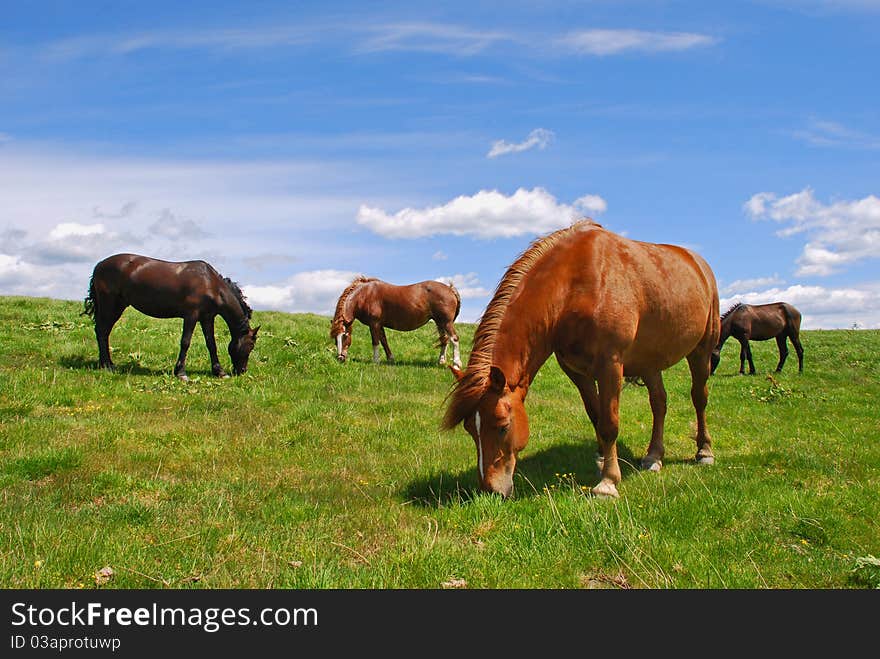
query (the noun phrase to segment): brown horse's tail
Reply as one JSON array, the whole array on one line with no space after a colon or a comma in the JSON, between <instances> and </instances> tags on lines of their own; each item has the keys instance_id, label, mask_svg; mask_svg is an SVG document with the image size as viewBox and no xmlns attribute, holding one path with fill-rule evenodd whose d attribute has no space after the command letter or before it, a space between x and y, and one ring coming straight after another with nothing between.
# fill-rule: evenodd
<instances>
[{"instance_id":1,"label":"brown horse's tail","mask_svg":"<svg viewBox=\"0 0 880 659\"><path fill-rule=\"evenodd\" d=\"M87 315L94 319L95 317L96 292L94 282L94 275L90 278L88 294L84 299L84 307L82 313L79 315Z\"/></svg>"}]
</instances>

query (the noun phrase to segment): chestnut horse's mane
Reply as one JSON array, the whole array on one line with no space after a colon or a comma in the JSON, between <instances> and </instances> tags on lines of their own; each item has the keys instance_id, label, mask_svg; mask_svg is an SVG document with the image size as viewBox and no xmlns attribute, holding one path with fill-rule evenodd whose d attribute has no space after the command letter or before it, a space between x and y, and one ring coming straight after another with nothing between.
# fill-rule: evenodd
<instances>
[{"instance_id":1,"label":"chestnut horse's mane","mask_svg":"<svg viewBox=\"0 0 880 659\"><path fill-rule=\"evenodd\" d=\"M373 281L377 281L378 278L359 275L344 289L338 300L331 326L331 338L334 338L334 332L342 322L342 318L345 305L349 298L356 288L365 283Z\"/></svg>"},{"instance_id":2,"label":"chestnut horse's mane","mask_svg":"<svg viewBox=\"0 0 880 659\"><path fill-rule=\"evenodd\" d=\"M496 288L492 298L480 320L474 336L473 345L465 373L456 383L448 396L449 403L441 425L446 429L452 429L468 415L486 391L494 354L496 337L509 303L525 277L534 265L562 239L586 226L601 226L589 219L583 219L567 227L535 239L508 269Z\"/></svg>"}]
</instances>

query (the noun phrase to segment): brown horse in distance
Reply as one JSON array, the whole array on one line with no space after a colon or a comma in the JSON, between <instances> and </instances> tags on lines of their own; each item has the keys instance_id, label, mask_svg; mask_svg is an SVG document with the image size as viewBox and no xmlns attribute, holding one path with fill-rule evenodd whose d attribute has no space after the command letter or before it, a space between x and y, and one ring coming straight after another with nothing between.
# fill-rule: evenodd
<instances>
[{"instance_id":1,"label":"brown horse in distance","mask_svg":"<svg viewBox=\"0 0 880 659\"><path fill-rule=\"evenodd\" d=\"M340 296L331 322L330 337L336 342L338 359L342 362L346 361L352 338L352 328L355 319L370 328L373 348L373 361L379 363L379 344L383 347L387 361L393 362L394 358L387 341L384 328L402 331L411 331L417 329L433 319L438 331L440 343L439 365L445 365L449 341L453 343L453 365L461 367L459 340L454 324L460 310L460 296L453 285L435 281L428 281L402 286L394 285L372 277L356 277Z\"/></svg>"},{"instance_id":2,"label":"brown horse in distance","mask_svg":"<svg viewBox=\"0 0 880 659\"><path fill-rule=\"evenodd\" d=\"M762 305L752 305L737 303L721 316L721 332L718 344L713 351L711 372L713 375L720 361L720 352L727 339L732 336L738 340L741 346L739 374L744 374L744 366L747 358L751 376L756 373L749 342L751 340L767 340L775 338L779 352L779 361L775 372L781 372L789 352L785 339L790 340L794 347L798 358L799 372L803 372L803 349L799 338L801 314L794 306L784 302L776 302Z\"/></svg>"},{"instance_id":3,"label":"brown horse in distance","mask_svg":"<svg viewBox=\"0 0 880 659\"><path fill-rule=\"evenodd\" d=\"M94 268L83 313L93 317L99 352L99 367L114 370L109 345L109 333L128 305L147 315L158 318L183 318L183 328L179 354L173 374L186 381L185 361L196 322L201 324L211 361L213 375L227 377L218 359L214 330L214 319L218 314L227 322L231 336L228 350L235 375L246 373L249 356L255 344L259 327L250 328L252 312L237 284L221 275L206 261L169 262L135 254L117 254L100 261Z\"/></svg>"},{"instance_id":4,"label":"brown horse in distance","mask_svg":"<svg viewBox=\"0 0 880 659\"><path fill-rule=\"evenodd\" d=\"M647 386L653 418L651 440L641 467L659 471L664 454L663 427L668 403L661 372L686 357L692 378L691 397L696 413L696 462L706 465L715 462L705 419L710 354L719 337L718 293L713 271L701 257L682 247L629 240L586 219L537 240L511 265L501 280L477 328L467 370L452 369L458 379L450 395L442 425L449 430L461 422L476 442L480 489L508 496L512 491L517 456L529 440L529 425L524 399L537 372L553 352L562 369L579 390L586 412L597 433L601 481L591 490L595 495L615 497L621 477L616 446L619 423L619 396L624 378L640 377Z\"/></svg>"}]
</instances>

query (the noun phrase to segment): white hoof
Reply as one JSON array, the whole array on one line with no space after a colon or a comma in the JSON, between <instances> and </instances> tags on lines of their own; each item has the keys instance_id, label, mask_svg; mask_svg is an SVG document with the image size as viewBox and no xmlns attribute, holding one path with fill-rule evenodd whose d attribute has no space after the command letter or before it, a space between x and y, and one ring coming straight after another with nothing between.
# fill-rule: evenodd
<instances>
[{"instance_id":1,"label":"white hoof","mask_svg":"<svg viewBox=\"0 0 880 659\"><path fill-rule=\"evenodd\" d=\"M662 465L662 460L648 456L645 456L641 461L641 468L646 471L657 472L661 471Z\"/></svg>"},{"instance_id":2,"label":"white hoof","mask_svg":"<svg viewBox=\"0 0 880 659\"><path fill-rule=\"evenodd\" d=\"M619 498L619 494L615 485L609 481L603 480L594 487L592 488L591 493L598 498Z\"/></svg>"},{"instance_id":3,"label":"white hoof","mask_svg":"<svg viewBox=\"0 0 880 659\"><path fill-rule=\"evenodd\" d=\"M697 455L695 459L696 464L705 465L710 465L714 464L715 460L714 456L710 455L702 456Z\"/></svg>"}]
</instances>

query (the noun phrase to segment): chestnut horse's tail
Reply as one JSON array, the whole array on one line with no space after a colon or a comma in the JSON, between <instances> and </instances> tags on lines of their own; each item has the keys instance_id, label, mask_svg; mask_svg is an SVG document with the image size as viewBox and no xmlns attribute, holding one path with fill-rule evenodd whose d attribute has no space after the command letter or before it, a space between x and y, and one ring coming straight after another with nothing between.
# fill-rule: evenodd
<instances>
[{"instance_id":1,"label":"chestnut horse's tail","mask_svg":"<svg viewBox=\"0 0 880 659\"><path fill-rule=\"evenodd\" d=\"M83 312L79 315L87 315L94 319L95 317L95 312L96 294L94 282L94 273L90 279L88 294L84 299L84 307Z\"/></svg>"},{"instance_id":2,"label":"chestnut horse's tail","mask_svg":"<svg viewBox=\"0 0 880 659\"><path fill-rule=\"evenodd\" d=\"M460 311L461 305L461 299L460 295L458 291L451 280L447 284L455 295L456 296L457 304L455 312L453 319L457 319Z\"/></svg>"}]
</instances>

